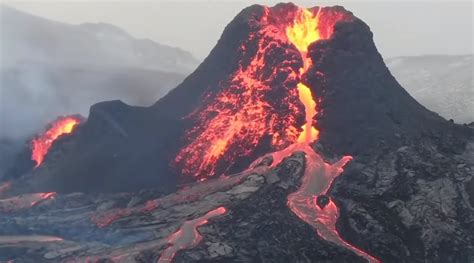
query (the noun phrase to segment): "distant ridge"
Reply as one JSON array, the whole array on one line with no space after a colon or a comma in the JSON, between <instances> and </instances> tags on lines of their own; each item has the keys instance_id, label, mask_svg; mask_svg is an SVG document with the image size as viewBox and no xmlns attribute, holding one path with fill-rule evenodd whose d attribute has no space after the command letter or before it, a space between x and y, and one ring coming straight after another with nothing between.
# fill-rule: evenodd
<instances>
[{"instance_id":1,"label":"distant ridge","mask_svg":"<svg viewBox=\"0 0 474 263\"><path fill-rule=\"evenodd\" d=\"M411 56L404 56L386 59L386 63L394 76L400 83L412 96L429 109L438 113L446 119L452 119L457 123L469 123L474 121L474 76L473 54L468 54L464 55L433 55Z\"/></svg>"},{"instance_id":2,"label":"distant ridge","mask_svg":"<svg viewBox=\"0 0 474 263\"><path fill-rule=\"evenodd\" d=\"M1 15L1 32L2 38L7 40L2 42L2 64L8 66L28 61L45 62L57 64L74 64L97 65L136 67L171 72L189 73L200 63L190 53L179 48L163 45L147 39L137 39L118 27L105 23L86 23L78 25L67 24L46 19L23 12L4 5L0 5Z\"/></svg>"}]
</instances>

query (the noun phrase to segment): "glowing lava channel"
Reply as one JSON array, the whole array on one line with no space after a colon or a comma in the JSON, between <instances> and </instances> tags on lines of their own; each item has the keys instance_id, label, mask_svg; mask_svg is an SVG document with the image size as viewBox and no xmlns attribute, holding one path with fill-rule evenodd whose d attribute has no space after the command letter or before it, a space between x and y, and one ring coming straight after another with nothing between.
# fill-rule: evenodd
<instances>
[{"instance_id":1,"label":"glowing lava channel","mask_svg":"<svg viewBox=\"0 0 474 263\"><path fill-rule=\"evenodd\" d=\"M164 250L159 259L158 263L172 262L175 255L179 250L190 248L196 246L203 238L197 229L199 227L203 225L207 224L209 219L226 213L226 209L224 207L220 207L210 211L204 215L198 218L191 220L185 222L178 231L171 235L168 239L169 246Z\"/></svg>"},{"instance_id":2,"label":"glowing lava channel","mask_svg":"<svg viewBox=\"0 0 474 263\"><path fill-rule=\"evenodd\" d=\"M58 118L55 122L52 123L50 128L44 133L36 137L32 142L32 160L36 162L35 168L41 165L45 157L55 140L59 138L62 135L71 133L73 130L81 121L79 118L71 116Z\"/></svg>"},{"instance_id":3,"label":"glowing lava channel","mask_svg":"<svg viewBox=\"0 0 474 263\"><path fill-rule=\"evenodd\" d=\"M294 150L303 151L306 155L306 165L303 179L300 188L295 192L288 196L288 207L301 219L315 228L318 234L324 239L346 248L371 262L379 262L379 260L359 249L349 244L341 238L336 228L336 222L339 216L339 209L327 193L334 179L343 172L343 166L353 158L349 156L344 157L333 165L327 163L311 148L310 143L316 140L318 136L318 130L313 127L313 118L316 113L316 106L310 89L301 82L297 85L301 102L305 105L306 124L303 126L303 130L298 139L298 143L289 147L293 152ZM317 40L321 39L318 26L321 12L321 8L318 9L318 13L314 16L312 12L306 9L299 8L292 26L287 27L286 31L288 39L300 51L303 61L303 68L300 69L300 80L304 73L308 70L311 65L311 59L307 57L308 46ZM285 154L290 151L286 150L272 154L279 160L283 159ZM322 201L318 204L319 197Z\"/></svg>"},{"instance_id":4,"label":"glowing lava channel","mask_svg":"<svg viewBox=\"0 0 474 263\"><path fill-rule=\"evenodd\" d=\"M331 197L327 196L330 187L334 179L343 172L343 167L353 158L349 156L345 156L333 165L327 163L307 144L303 144L296 147L297 150L303 151L306 155L306 164L301 186L298 190L287 197L287 205L299 218L315 228L319 236L328 241L348 249L371 262L380 262L379 260L345 241L341 238L335 225L340 214L338 208Z\"/></svg>"},{"instance_id":5,"label":"glowing lava channel","mask_svg":"<svg viewBox=\"0 0 474 263\"><path fill-rule=\"evenodd\" d=\"M312 63L311 58L307 56L309 45L314 42L321 39L321 38L318 28L321 9L318 9L318 13L315 17L312 12L306 9L298 9L294 21L293 25L286 28L286 34L289 41L297 48L301 55L303 62L303 67L300 68L299 75L301 81L302 75L309 69ZM313 119L316 114L316 103L313 98L310 88L301 82L297 84L297 87L300 101L305 106L305 117L306 123L302 126L303 131L298 138L298 142L303 142L310 143L318 138L319 132L313 125Z\"/></svg>"}]
</instances>

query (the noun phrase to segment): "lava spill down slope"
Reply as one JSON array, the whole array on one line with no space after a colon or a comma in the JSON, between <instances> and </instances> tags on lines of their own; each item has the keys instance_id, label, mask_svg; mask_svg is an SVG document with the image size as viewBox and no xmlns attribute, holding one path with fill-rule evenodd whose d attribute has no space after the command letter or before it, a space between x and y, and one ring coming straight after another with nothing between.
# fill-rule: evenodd
<instances>
[{"instance_id":1,"label":"lava spill down slope","mask_svg":"<svg viewBox=\"0 0 474 263\"><path fill-rule=\"evenodd\" d=\"M31 159L36 162L35 168L39 167L42 163L46 155L55 141L62 135L72 133L76 126L81 122L80 118L73 116L69 116L65 117L61 117L54 121L46 131L42 134L32 140L31 151Z\"/></svg>"},{"instance_id":2,"label":"lava spill down slope","mask_svg":"<svg viewBox=\"0 0 474 263\"><path fill-rule=\"evenodd\" d=\"M104 102L92 106L88 120L63 141L69 145L59 158L45 162L32 172L38 175L22 183L20 192L71 192L75 191L94 192L108 192L131 191L152 187L162 187L164 192L173 192L178 184L241 171L258 157L270 152L281 150L296 142L318 142L334 153L355 155L367 152L383 143L396 145L401 137L414 135L429 131L444 129L451 125L435 114L427 110L410 97L390 74L375 46L368 26L342 7L317 7L303 11L293 4L280 4L270 8L255 5L242 10L226 28L217 44L200 66L177 87L151 107L131 107L119 101Z\"/></svg>"}]
</instances>

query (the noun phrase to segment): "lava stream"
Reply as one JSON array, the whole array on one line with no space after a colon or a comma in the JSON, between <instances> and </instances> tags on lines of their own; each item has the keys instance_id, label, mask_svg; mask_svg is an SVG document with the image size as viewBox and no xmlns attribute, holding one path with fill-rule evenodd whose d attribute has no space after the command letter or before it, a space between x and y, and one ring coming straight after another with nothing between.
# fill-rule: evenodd
<instances>
[{"instance_id":1,"label":"lava stream","mask_svg":"<svg viewBox=\"0 0 474 263\"><path fill-rule=\"evenodd\" d=\"M303 61L303 66L299 71L299 78L302 79L302 75L309 69L312 63L311 59L307 55L309 45L314 42L321 39L318 26L319 26L319 20L321 11L320 7L315 17L310 10L300 8L297 12L293 25L288 26L286 29L286 34L288 39L297 49L300 53ZM297 86L299 98L305 109L305 118L306 122L302 128L303 130L298 139L298 142L303 142L310 143L317 139L319 132L313 125L313 119L316 114L316 103L313 98L310 88L301 82Z\"/></svg>"},{"instance_id":2,"label":"lava stream","mask_svg":"<svg viewBox=\"0 0 474 263\"><path fill-rule=\"evenodd\" d=\"M203 225L207 224L209 219L226 213L226 209L224 207L220 207L210 211L204 215L198 218L184 222L180 229L168 238L169 247L164 250L159 259L157 263L162 263L171 262L178 251L184 249L190 248L196 246L203 238L197 229L199 227Z\"/></svg>"},{"instance_id":3,"label":"lava stream","mask_svg":"<svg viewBox=\"0 0 474 263\"><path fill-rule=\"evenodd\" d=\"M291 146L291 150L303 151L306 155L306 163L304 175L300 188L295 192L288 196L288 207L301 219L315 228L318 234L324 239L344 247L365 258L370 262L379 262L376 258L353 246L342 239L338 233L336 227L336 222L339 216L339 209L327 193L334 179L343 172L343 166L353 158L349 156L344 157L333 165L327 163L311 148L310 143L317 139L318 134L318 130L313 127L313 118L316 113L316 104L313 99L310 88L302 83L298 83L299 98L305 107L306 119L306 123L296 145ZM308 9L299 9L293 24L286 29L287 36L290 42L299 50L303 60L303 68L300 69L300 78L308 70L311 65L311 60L307 56L307 50L309 45L317 40L321 39L319 31L319 20L321 11L321 7L315 16ZM274 154L280 160L287 154L288 150Z\"/></svg>"},{"instance_id":4,"label":"lava stream","mask_svg":"<svg viewBox=\"0 0 474 263\"><path fill-rule=\"evenodd\" d=\"M52 199L56 196L56 192L49 192L47 193L40 193L26 194L5 199L0 200L0 212L12 212L24 209L33 207L46 200Z\"/></svg>"},{"instance_id":5,"label":"lava stream","mask_svg":"<svg viewBox=\"0 0 474 263\"><path fill-rule=\"evenodd\" d=\"M197 182L189 186L184 187L180 189L175 193L156 199L149 200L142 205L137 207L127 208L117 208L97 214L94 214L90 220L100 228L106 227L121 218L139 214L148 213L156 209L161 208L165 209L177 205L188 202L194 202L218 191L223 191L232 187L240 183L251 174L263 174L269 171L269 167L264 164L263 158L259 158L251 164L249 168L242 172L231 176L221 176L218 178L211 180L207 180L204 182Z\"/></svg>"},{"instance_id":6,"label":"lava stream","mask_svg":"<svg viewBox=\"0 0 474 263\"><path fill-rule=\"evenodd\" d=\"M379 260L343 240L340 236L336 228L336 223L340 214L338 208L331 198L326 195L334 179L343 172L343 167L353 158L349 156L345 156L333 165L327 163L307 144L295 147L299 150L305 152L306 156L306 165L304 175L301 186L298 190L287 197L288 202L287 205L298 217L313 227L322 238L326 240L348 249L371 262L380 262Z\"/></svg>"},{"instance_id":7,"label":"lava stream","mask_svg":"<svg viewBox=\"0 0 474 263\"><path fill-rule=\"evenodd\" d=\"M72 116L58 118L55 122L52 123L50 128L44 133L40 135L32 141L32 160L36 162L35 168L41 165L45 157L55 140L59 138L62 135L71 133L73 130L81 121L79 118Z\"/></svg>"}]
</instances>

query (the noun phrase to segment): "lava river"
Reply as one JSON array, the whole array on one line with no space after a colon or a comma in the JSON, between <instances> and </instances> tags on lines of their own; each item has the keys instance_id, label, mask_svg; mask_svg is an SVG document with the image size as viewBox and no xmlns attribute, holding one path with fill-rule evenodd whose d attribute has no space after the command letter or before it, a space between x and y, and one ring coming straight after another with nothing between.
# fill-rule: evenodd
<instances>
[{"instance_id":1,"label":"lava river","mask_svg":"<svg viewBox=\"0 0 474 263\"><path fill-rule=\"evenodd\" d=\"M316 104L312 98L311 90L304 83L299 83L298 86L300 101L305 105L306 119L306 123L300 136L297 144L290 146L291 151L303 151L306 156L306 162L304 176L300 188L295 192L288 196L288 207L301 219L313 227L322 238L326 240L348 249L371 262L378 262L380 261L363 251L351 245L342 239L336 229L336 222L339 216L339 210L331 197L327 196L328 191L334 179L343 172L343 167L353 158L349 156L345 156L333 165L326 163L313 149L309 144L317 139L318 131L312 124L315 113ZM322 9L318 9L317 15L306 9L299 9L293 25L287 28L286 32L289 40L293 43L300 52L305 65L300 70L300 74L304 74L306 70L310 67L311 60L307 57L307 49L310 44L320 39L319 26L319 20ZM272 156L278 156L278 160L284 158L288 150L281 152L277 152Z\"/></svg>"},{"instance_id":2,"label":"lava river","mask_svg":"<svg viewBox=\"0 0 474 263\"><path fill-rule=\"evenodd\" d=\"M162 253L158 263L162 263L171 262L178 251L184 248L192 247L198 244L202 240L202 236L200 234L197 229L200 226L207 224L209 219L226 213L226 209L223 207L219 207L215 209L210 211L204 215L198 218L187 221L182 225L180 229L168 238L169 245Z\"/></svg>"}]
</instances>

